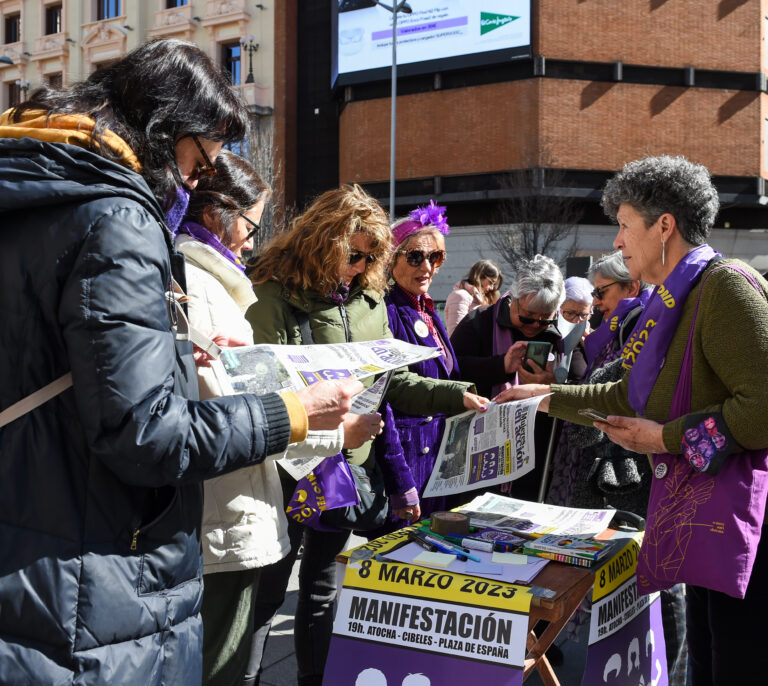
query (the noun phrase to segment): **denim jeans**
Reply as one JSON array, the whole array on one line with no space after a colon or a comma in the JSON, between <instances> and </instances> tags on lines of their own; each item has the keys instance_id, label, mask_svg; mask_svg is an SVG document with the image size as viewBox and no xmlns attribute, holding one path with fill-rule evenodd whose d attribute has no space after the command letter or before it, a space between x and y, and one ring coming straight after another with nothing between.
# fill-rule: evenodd
<instances>
[{"instance_id":1,"label":"denim jeans","mask_svg":"<svg viewBox=\"0 0 768 686\"><path fill-rule=\"evenodd\" d=\"M289 518L288 530L291 547L288 556L276 564L262 568L255 601L255 628L252 640L250 658L243 686L256 686L260 683L261 665L273 618L284 601L291 571L302 543L303 550L299 571L299 592L294 623L294 640L298 674L296 683L300 686L321 686L331 636L336 592L336 556L346 548L349 532L321 532L299 524ZM287 477L282 481L286 505L292 494L295 482Z\"/></svg>"}]
</instances>

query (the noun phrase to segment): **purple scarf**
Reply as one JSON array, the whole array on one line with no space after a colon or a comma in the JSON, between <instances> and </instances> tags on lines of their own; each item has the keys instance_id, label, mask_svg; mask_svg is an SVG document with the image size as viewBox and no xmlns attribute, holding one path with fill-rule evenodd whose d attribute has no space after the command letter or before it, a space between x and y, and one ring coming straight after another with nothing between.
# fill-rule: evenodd
<instances>
[{"instance_id":1,"label":"purple scarf","mask_svg":"<svg viewBox=\"0 0 768 686\"><path fill-rule=\"evenodd\" d=\"M169 208L165 214L166 223L175 238L186 212L190 201L190 193L185 187L176 187L176 196L173 205Z\"/></svg>"},{"instance_id":2,"label":"purple scarf","mask_svg":"<svg viewBox=\"0 0 768 686\"><path fill-rule=\"evenodd\" d=\"M584 341L584 345L588 366L590 370L597 356L607 345L618 337L620 328L626 316L639 305L645 307L652 293L651 289L644 289L637 297L624 299L619 302L610 319L603 321L600 326L587 336Z\"/></svg>"},{"instance_id":3,"label":"purple scarf","mask_svg":"<svg viewBox=\"0 0 768 686\"><path fill-rule=\"evenodd\" d=\"M235 254L223 245L217 237L202 225L192 221L187 221L178 228L178 233L184 233L211 247L244 272L245 268Z\"/></svg>"},{"instance_id":4,"label":"purple scarf","mask_svg":"<svg viewBox=\"0 0 768 686\"><path fill-rule=\"evenodd\" d=\"M492 355L504 355L515 341L511 329L499 325L498 320L501 305L505 300L508 293L504 293L493 306L493 340ZM492 387L492 397L513 386L518 384L518 379L516 374L513 382L506 381L500 384L497 384ZM509 301L507 301L507 308L509 305Z\"/></svg>"},{"instance_id":5,"label":"purple scarf","mask_svg":"<svg viewBox=\"0 0 768 686\"><path fill-rule=\"evenodd\" d=\"M709 262L719 254L705 243L689 252L677 265L661 286L654 291L632 335L623 348L624 368L631 370L628 381L628 399L632 407L639 415L644 416L646 404L660 372L665 363L667 349L678 325L686 299Z\"/></svg>"}]
</instances>

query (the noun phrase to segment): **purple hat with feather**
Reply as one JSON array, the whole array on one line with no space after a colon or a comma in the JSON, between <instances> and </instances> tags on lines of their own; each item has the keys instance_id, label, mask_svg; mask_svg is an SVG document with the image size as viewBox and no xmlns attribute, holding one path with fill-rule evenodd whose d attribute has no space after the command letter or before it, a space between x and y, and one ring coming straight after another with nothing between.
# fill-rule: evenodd
<instances>
[{"instance_id":1,"label":"purple hat with feather","mask_svg":"<svg viewBox=\"0 0 768 686\"><path fill-rule=\"evenodd\" d=\"M392 227L392 231L395 245L399 245L409 236L424 229L431 227L445 235L450 234L450 228L445 217L446 207L436 205L434 200L430 200L429 205L418 208L409 213L408 218L399 221Z\"/></svg>"}]
</instances>

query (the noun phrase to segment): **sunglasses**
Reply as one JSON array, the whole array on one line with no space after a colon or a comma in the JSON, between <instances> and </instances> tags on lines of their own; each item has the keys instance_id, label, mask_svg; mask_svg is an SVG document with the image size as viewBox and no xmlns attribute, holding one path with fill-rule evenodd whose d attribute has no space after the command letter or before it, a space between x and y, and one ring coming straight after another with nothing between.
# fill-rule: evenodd
<instances>
[{"instance_id":1,"label":"sunglasses","mask_svg":"<svg viewBox=\"0 0 768 686\"><path fill-rule=\"evenodd\" d=\"M357 264L360 260L365 259L367 265L373 264L377 259L376 255L359 251L350 252L349 259L349 265L353 265Z\"/></svg>"},{"instance_id":2,"label":"sunglasses","mask_svg":"<svg viewBox=\"0 0 768 686\"><path fill-rule=\"evenodd\" d=\"M555 325L557 322L557 318L549 319L540 319L521 315L519 301L516 301L518 309L518 317L521 322L525 325L539 325L537 326L547 327Z\"/></svg>"},{"instance_id":3,"label":"sunglasses","mask_svg":"<svg viewBox=\"0 0 768 686\"><path fill-rule=\"evenodd\" d=\"M180 140L187 137L191 138L195 144L203 158L204 162L198 164L189 177L189 181L216 175L217 171L208 155L199 140L196 134L188 134L178 139Z\"/></svg>"},{"instance_id":4,"label":"sunglasses","mask_svg":"<svg viewBox=\"0 0 768 686\"><path fill-rule=\"evenodd\" d=\"M615 281L596 288L591 291L591 296L596 299L601 300L603 296L603 292L611 286L620 283L619 281Z\"/></svg>"},{"instance_id":5,"label":"sunglasses","mask_svg":"<svg viewBox=\"0 0 768 686\"><path fill-rule=\"evenodd\" d=\"M255 222L250 219L243 213L238 213L238 217L239 216L247 222L252 228L246 236L243 242L248 240L253 237L256 233L260 231L260 224Z\"/></svg>"},{"instance_id":6,"label":"sunglasses","mask_svg":"<svg viewBox=\"0 0 768 686\"><path fill-rule=\"evenodd\" d=\"M426 253L420 250L409 250L407 251L399 251L400 253L405 255L406 262L409 266L416 267L420 266L426 259L429 262L431 266L436 268L443 264L446 258L446 250L439 250L428 253Z\"/></svg>"}]
</instances>

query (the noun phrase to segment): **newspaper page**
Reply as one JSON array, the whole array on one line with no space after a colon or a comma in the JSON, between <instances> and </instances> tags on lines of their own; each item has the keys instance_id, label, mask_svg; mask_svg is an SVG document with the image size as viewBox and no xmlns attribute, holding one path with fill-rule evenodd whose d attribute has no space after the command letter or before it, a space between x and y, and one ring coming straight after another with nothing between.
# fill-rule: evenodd
<instances>
[{"instance_id":1,"label":"newspaper page","mask_svg":"<svg viewBox=\"0 0 768 686\"><path fill-rule=\"evenodd\" d=\"M357 414L369 414L377 411L382 401L392 375L392 369L383 375L373 384L355 397L350 411ZM311 472L326 458L322 456L315 457L284 457L278 460L279 464L297 481Z\"/></svg>"},{"instance_id":2,"label":"newspaper page","mask_svg":"<svg viewBox=\"0 0 768 686\"><path fill-rule=\"evenodd\" d=\"M471 526L486 527L531 536L548 534L565 535L583 538L590 538L601 533L607 528L616 511L612 509L587 509L564 507L521 500L487 492L477 497L460 509L469 515Z\"/></svg>"},{"instance_id":3,"label":"newspaper page","mask_svg":"<svg viewBox=\"0 0 768 686\"><path fill-rule=\"evenodd\" d=\"M280 345L264 344L223 349L220 359L211 364L224 389L230 388L232 393L253 393L258 394L286 390L297 390L323 380L336 380L353 377L362 379L441 355L441 349L410 344L396 339L383 339L374 341L306 345Z\"/></svg>"},{"instance_id":4,"label":"newspaper page","mask_svg":"<svg viewBox=\"0 0 768 686\"><path fill-rule=\"evenodd\" d=\"M538 405L545 396L538 396L501 404L490 403L485 413L467 412L447 419L441 444L433 470L424 492L424 497L434 497L474 490L514 480L530 472L534 467L533 429Z\"/></svg>"}]
</instances>

